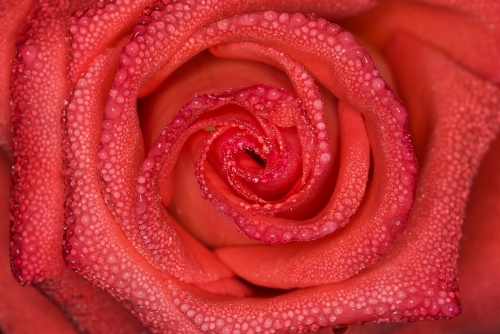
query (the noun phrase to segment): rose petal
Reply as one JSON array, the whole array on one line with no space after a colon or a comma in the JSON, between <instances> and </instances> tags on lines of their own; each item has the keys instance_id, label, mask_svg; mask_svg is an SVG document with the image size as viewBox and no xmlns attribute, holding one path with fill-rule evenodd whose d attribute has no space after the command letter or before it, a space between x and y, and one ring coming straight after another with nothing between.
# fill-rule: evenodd
<instances>
[{"instance_id":1,"label":"rose petal","mask_svg":"<svg viewBox=\"0 0 500 334\"><path fill-rule=\"evenodd\" d=\"M13 141L14 155L13 160L14 168L11 210L13 220L11 249L14 277L23 284L32 283L47 294L63 309L71 315L74 322L79 329L91 331L100 328L106 330L119 329L129 333L143 330L142 325L128 314L121 306L108 295L90 284L66 267L61 255L61 233L64 228L64 208L65 188L62 167L63 156L61 148L61 115L68 92L66 70L69 48L66 39L66 19L69 11L64 5L51 7L37 4L30 14L30 19L24 27L17 41L18 57L14 59L12 84L13 88L13 120L14 128ZM113 315L112 321L106 316L107 312Z\"/></svg>"},{"instance_id":2,"label":"rose petal","mask_svg":"<svg viewBox=\"0 0 500 334\"><path fill-rule=\"evenodd\" d=\"M7 152L11 152L11 138L10 129L11 125L10 118L11 114L10 103L10 72L11 66L10 61L15 55L14 41L17 30L19 29L31 6L32 0L26 0L22 1L3 1L0 10L0 20L10 22L1 29L0 36L0 58L2 61L0 68L0 148Z\"/></svg>"},{"instance_id":3,"label":"rose petal","mask_svg":"<svg viewBox=\"0 0 500 334\"><path fill-rule=\"evenodd\" d=\"M384 0L371 11L348 20L344 23L353 30L360 33L380 48L384 47L395 32L405 31L430 44L438 47L459 63L485 78L492 79L498 83L500 79L500 47L498 41L500 37L500 4L496 1L477 1L473 0L461 1L426 0L415 1Z\"/></svg>"},{"instance_id":4,"label":"rose petal","mask_svg":"<svg viewBox=\"0 0 500 334\"><path fill-rule=\"evenodd\" d=\"M367 324L359 326L349 326L349 334L390 334L435 333L452 333L456 334L477 333L496 333L500 327L500 320L497 313L500 308L500 292L496 278L496 274L500 269L500 245L498 241L500 237L500 207L498 195L498 189L500 189L500 175L498 171L500 167L500 140L498 136L491 146L480 167L477 176L474 181L467 206L462 239L460 243L460 255L458 263L458 269L460 277L460 295L463 306L462 314L458 317L444 321L430 321L407 324Z\"/></svg>"},{"instance_id":5,"label":"rose petal","mask_svg":"<svg viewBox=\"0 0 500 334\"><path fill-rule=\"evenodd\" d=\"M75 0L73 5L78 4L77 8L69 11L75 14L68 20L68 26L71 33L71 39L72 57L69 67L69 78L73 85L76 81L94 59L104 51L106 47L115 43L122 38L129 36L136 22L137 17L145 7L151 3L151 0L129 1L109 1L109 3L86 0L89 4L80 3ZM85 11L80 10L85 7Z\"/></svg>"},{"instance_id":6,"label":"rose petal","mask_svg":"<svg viewBox=\"0 0 500 334\"><path fill-rule=\"evenodd\" d=\"M9 195L8 191L10 187L10 162L3 153L0 156L0 187L3 191L0 195L0 266L0 294L2 297L0 301L0 327L3 333L45 333L49 334L54 333L76 333L76 332L69 320L65 318L61 310L54 305L49 299L31 286L26 286L22 287L12 276L10 266L9 245L10 237L9 232L10 228L9 215Z\"/></svg>"}]
</instances>

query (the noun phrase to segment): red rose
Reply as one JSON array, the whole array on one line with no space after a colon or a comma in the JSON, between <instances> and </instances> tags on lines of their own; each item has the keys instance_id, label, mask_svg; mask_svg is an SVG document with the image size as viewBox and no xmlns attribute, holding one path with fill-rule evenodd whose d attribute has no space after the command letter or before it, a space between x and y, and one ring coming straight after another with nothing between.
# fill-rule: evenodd
<instances>
[{"instance_id":1,"label":"red rose","mask_svg":"<svg viewBox=\"0 0 500 334\"><path fill-rule=\"evenodd\" d=\"M465 208L474 175L497 133L499 122L499 5L487 2L453 5L437 2L383 2L378 6L368 1L338 3L293 1L286 4L188 1L130 3L118 1L91 5L58 3L4 5L0 13L13 23L5 31L4 59L15 59L2 66L2 144L9 157L7 120L12 105L11 259L14 277L22 284L30 283L54 301L82 332L121 332L226 333L295 333L368 322L403 322L454 317L461 313L456 262ZM468 279L475 270L486 271L499 263L467 257L469 251L495 253L494 239L479 244L474 238L489 236L482 229L466 230L461 266L464 315L455 322L411 324L406 330L448 326L455 329L489 331L499 327L493 316L499 309L494 288L486 277L479 289ZM498 178L494 173L498 160L492 152L481 168L466 215L471 222L496 219ZM0 308L0 320L7 332L22 328L19 309L38 307L47 302L33 290L8 291L18 306L14 313ZM479 301L493 312L478 318L466 307ZM53 308L46 308L55 326L68 326ZM387 330L381 325L366 325L352 330ZM406 129L407 113L399 97L408 110L411 141ZM8 182L6 157L2 181ZM416 180L417 167L411 143L421 170Z\"/></svg>"}]
</instances>

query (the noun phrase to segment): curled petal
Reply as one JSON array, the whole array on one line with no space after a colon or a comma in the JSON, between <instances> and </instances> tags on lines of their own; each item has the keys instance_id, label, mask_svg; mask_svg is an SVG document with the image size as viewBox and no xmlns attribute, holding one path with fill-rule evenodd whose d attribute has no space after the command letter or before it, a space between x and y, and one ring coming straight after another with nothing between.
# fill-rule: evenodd
<instances>
[{"instance_id":1,"label":"curled petal","mask_svg":"<svg viewBox=\"0 0 500 334\"><path fill-rule=\"evenodd\" d=\"M23 27L16 43L17 55L13 62L12 85L12 123L14 127L12 142L14 152L11 203L12 228L11 251L14 278L22 284L32 284L47 295L71 316L74 323L82 331L108 331L112 328L117 328L126 332L136 332L143 328L139 322L131 317L121 306L107 294L95 287L67 268L61 255L61 233L64 228L64 206L65 188L62 164L63 154L61 150L61 111L64 107L68 92L67 76L66 70L69 46L66 39L66 23L59 18L68 18L68 8L66 3L59 6L47 6L37 3L30 13L30 19ZM107 311L113 313L115 321L109 321L105 315Z\"/></svg>"}]
</instances>

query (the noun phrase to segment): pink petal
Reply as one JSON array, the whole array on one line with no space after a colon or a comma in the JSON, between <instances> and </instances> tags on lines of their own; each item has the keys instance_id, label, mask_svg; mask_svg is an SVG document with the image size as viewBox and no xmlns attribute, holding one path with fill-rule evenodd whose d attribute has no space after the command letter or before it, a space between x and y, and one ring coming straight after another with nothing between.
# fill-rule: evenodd
<instances>
[{"instance_id":1,"label":"pink petal","mask_svg":"<svg viewBox=\"0 0 500 334\"><path fill-rule=\"evenodd\" d=\"M46 293L63 309L72 316L72 320L80 330L117 329L135 333L143 327L109 296L87 282L66 267L61 256L61 233L64 228L64 208L65 188L62 168L63 154L61 147L61 115L68 92L66 67L69 53L69 46L66 40L66 26L67 10L64 6L52 7L36 5L30 14L30 19L24 27L17 41L18 57L15 58L12 82L13 92L13 120L14 128L13 141L14 155L13 160L14 168L11 213L13 217L11 249L14 277L22 284L30 283ZM106 313L113 314L112 321Z\"/></svg>"},{"instance_id":2,"label":"pink petal","mask_svg":"<svg viewBox=\"0 0 500 334\"><path fill-rule=\"evenodd\" d=\"M32 1L26 0L24 1L3 1L0 8L0 21L9 23L2 28L0 32L0 58L2 62L0 69L0 148L7 152L11 152L11 138L10 129L11 125L10 120L11 113L10 106L10 78L11 60L15 54L14 41L16 32L20 27L29 10Z\"/></svg>"},{"instance_id":3,"label":"pink petal","mask_svg":"<svg viewBox=\"0 0 500 334\"><path fill-rule=\"evenodd\" d=\"M474 0L460 1L432 0L412 1L384 0L372 10L351 19L346 20L346 24L354 31L360 33L380 48L384 48L395 32L402 31L408 32L431 45L438 47L451 58L482 77L493 80L498 83L500 79L500 46L498 42L500 38L500 4L496 1L478 1Z\"/></svg>"},{"instance_id":4,"label":"pink petal","mask_svg":"<svg viewBox=\"0 0 500 334\"><path fill-rule=\"evenodd\" d=\"M49 299L34 288L30 286L26 286L22 287L12 276L10 267L9 244L10 239L9 232L10 227L9 216L9 195L8 190L10 186L10 162L3 154L0 158L0 189L2 189L0 200L0 273L0 294L2 297L0 301L0 327L3 333L45 333L49 334L54 333L76 333L71 323L65 317L62 311L52 303Z\"/></svg>"},{"instance_id":5,"label":"pink petal","mask_svg":"<svg viewBox=\"0 0 500 334\"><path fill-rule=\"evenodd\" d=\"M451 276L456 278L456 261L459 249L458 270L461 302L463 307L461 316L442 322L423 322L409 324L367 325L348 328L353 333L458 333L496 333L500 327L498 315L500 295L496 277L500 269L499 228L499 159L500 141L498 136L489 148L488 145L494 135L498 133L500 89L479 78L442 54L442 52L422 43L407 35L401 35L391 42L388 53L394 65L395 75L400 80L405 102L410 111L410 120L415 125L414 136L423 146L420 150L420 160L425 162L419 202L429 201L427 188L434 186L451 199L457 193L462 195L460 200L448 201L442 196L431 199L430 208L441 207L439 211L434 209L426 211L433 214L435 222L447 230L447 239L453 236L454 242L444 240L441 244L452 250L444 258L436 253L435 258L440 260L439 266L447 269ZM443 178L431 176L446 174L459 181L441 185ZM465 214L465 220L462 230L463 236L458 245L459 229ZM480 166L478 166L485 149L489 149ZM477 170L477 174L469 194L469 186ZM427 141L418 139L427 137L430 132L432 137ZM436 216L445 211L446 215ZM420 230L413 235L421 235ZM464 209L466 198L468 206Z\"/></svg>"}]
</instances>

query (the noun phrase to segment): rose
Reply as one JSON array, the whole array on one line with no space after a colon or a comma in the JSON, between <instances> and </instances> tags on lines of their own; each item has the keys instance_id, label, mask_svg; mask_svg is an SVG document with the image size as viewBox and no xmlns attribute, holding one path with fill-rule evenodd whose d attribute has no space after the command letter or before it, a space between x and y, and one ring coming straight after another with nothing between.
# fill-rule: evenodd
<instances>
[{"instance_id":1,"label":"rose","mask_svg":"<svg viewBox=\"0 0 500 334\"><path fill-rule=\"evenodd\" d=\"M21 50L21 52L25 52L24 54L27 58L29 62L30 56L30 52L32 52L34 51L29 49L29 48L26 50ZM412 302L412 298L406 300ZM449 280L452 282L453 280L454 279ZM77 65L74 66L77 67L78 63ZM404 299L403 297L400 298ZM82 84L84 83L79 83ZM78 87L81 88L83 87ZM363 318L358 318L361 319ZM71 121L70 119L69 121ZM187 312L189 312L188 310ZM404 39L403 40L404 42ZM432 191L432 188L431 189ZM36 220L36 217L35 218ZM452 258L453 260L453 257ZM376 275L375 276L376 278Z\"/></svg>"}]
</instances>

